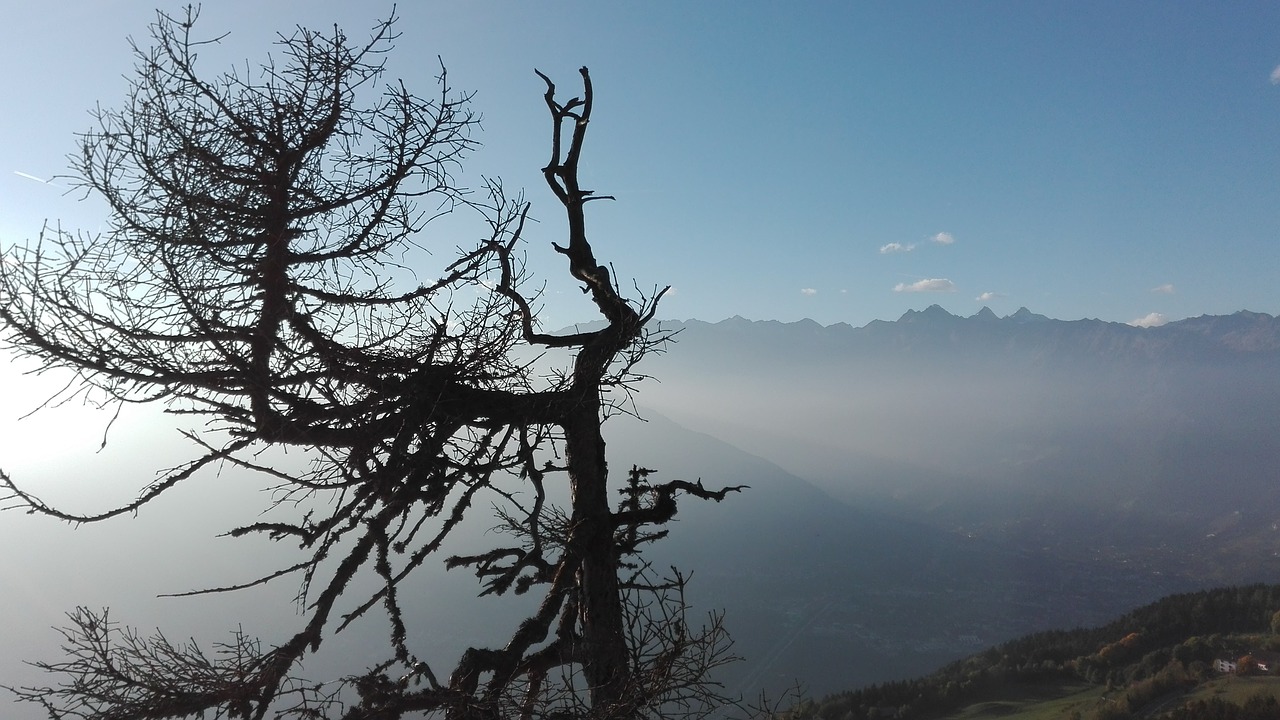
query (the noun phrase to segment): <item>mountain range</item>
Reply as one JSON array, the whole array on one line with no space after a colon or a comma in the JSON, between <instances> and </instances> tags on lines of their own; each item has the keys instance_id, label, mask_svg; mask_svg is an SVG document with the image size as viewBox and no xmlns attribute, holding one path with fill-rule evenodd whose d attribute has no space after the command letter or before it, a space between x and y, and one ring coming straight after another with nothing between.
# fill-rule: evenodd
<instances>
[{"instance_id":1,"label":"mountain range","mask_svg":"<svg viewBox=\"0 0 1280 720\"><path fill-rule=\"evenodd\" d=\"M1276 483L1280 397L1280 320L1258 313L1196 318L1151 329L1090 320L1058 322L1023 310L1000 320L988 311L960 319L935 306L892 322L874 322L862 328L729 320L714 324L691 322L675 324L675 347L644 368L660 381L643 388L636 401L690 428L744 447L848 500L928 492L933 503L950 488L999 490L1018 495L1052 496L1112 507L1140 502L1161 511L1182 512L1192 499L1198 513L1239 511L1239 491L1268 494Z\"/></svg>"},{"instance_id":2,"label":"mountain range","mask_svg":"<svg viewBox=\"0 0 1280 720\"><path fill-rule=\"evenodd\" d=\"M734 591L708 590L730 610L753 597L796 597L794 604L750 625L799 633L787 642L797 651L768 670L778 680L789 671L823 693L927 669L945 656L960 657L966 643L986 644L1032 630L1088 624L1175 591L1275 578L1280 566L1280 320L1260 312L1198 317L1148 329L1094 320L1058 321L1022 309L1001 319L986 309L965 319L934 306L862 327L743 320L663 323L676 342L641 367L654 378L634 396L641 412L706 436L700 445L666 438L634 439L641 464L736 485L743 472L704 462L695 474L686 469L713 437L725 452L748 452L773 485L759 500L733 498L672 534L673 547L686 532L693 546L721 548L690 564L705 577L731 564L753 564L758 578L812 568L809 581L787 580L782 591L763 581Z\"/></svg>"}]
</instances>

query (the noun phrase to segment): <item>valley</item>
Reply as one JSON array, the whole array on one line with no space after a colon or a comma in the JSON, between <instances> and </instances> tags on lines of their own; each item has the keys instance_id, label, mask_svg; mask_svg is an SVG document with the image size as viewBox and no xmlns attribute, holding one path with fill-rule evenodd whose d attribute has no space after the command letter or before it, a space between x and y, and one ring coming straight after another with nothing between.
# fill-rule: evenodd
<instances>
[{"instance_id":1,"label":"valley","mask_svg":"<svg viewBox=\"0 0 1280 720\"><path fill-rule=\"evenodd\" d=\"M619 433L625 456L663 471L753 487L715 507L691 507L671 535L671 551L696 570L695 596L725 608L748 662L747 678L769 678L771 686L799 678L817 693L921 673L975 649L1040 629L1087 626L1173 592L1280 577L1280 445L1270 437L1280 424L1280 321L1253 312L1144 329L1095 321L1060 322L1022 311L1002 320L987 312L961 319L935 307L862 328L769 322L675 323L676 345L652 363L653 381L636 396L647 422ZM738 460L711 459L704 453L734 454ZM690 430L707 437L668 438Z\"/></svg>"}]
</instances>

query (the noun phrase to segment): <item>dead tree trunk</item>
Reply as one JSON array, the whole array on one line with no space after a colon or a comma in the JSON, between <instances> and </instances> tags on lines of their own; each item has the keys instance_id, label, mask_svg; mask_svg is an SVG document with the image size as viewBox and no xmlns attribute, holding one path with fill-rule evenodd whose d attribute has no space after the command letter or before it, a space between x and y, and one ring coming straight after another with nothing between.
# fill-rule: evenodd
<instances>
[{"instance_id":1,"label":"dead tree trunk","mask_svg":"<svg viewBox=\"0 0 1280 720\"><path fill-rule=\"evenodd\" d=\"M579 558L580 657L593 709L604 709L610 717L629 717L624 700L631 681L618 575L619 556L615 538L616 525L608 496L608 470L601 428L603 410L601 388L613 361L639 338L644 322L635 309L620 296L606 268L598 264L586 236L584 207L589 200L602 198L578 186L578 162L591 116L593 97L588 69L581 68L585 94L561 104L555 98L555 85L544 75L547 88L545 98L555 123L551 162L544 169L545 179L567 211L569 245L554 247L568 258L571 274L584 283L609 326L583 340L574 364L570 394L578 399L562 423L572 496L572 509L569 551ZM568 129L568 148L562 146Z\"/></svg>"},{"instance_id":2,"label":"dead tree trunk","mask_svg":"<svg viewBox=\"0 0 1280 720\"><path fill-rule=\"evenodd\" d=\"M618 576L618 553L614 538L614 525L607 485L607 466L598 418L599 398L591 398L597 402L584 404L583 410L567 422L564 428L572 497L571 535L569 539L569 551L579 557L579 592L580 654L584 677L589 686L590 705L595 708L610 708L620 705L629 683L628 658Z\"/></svg>"}]
</instances>

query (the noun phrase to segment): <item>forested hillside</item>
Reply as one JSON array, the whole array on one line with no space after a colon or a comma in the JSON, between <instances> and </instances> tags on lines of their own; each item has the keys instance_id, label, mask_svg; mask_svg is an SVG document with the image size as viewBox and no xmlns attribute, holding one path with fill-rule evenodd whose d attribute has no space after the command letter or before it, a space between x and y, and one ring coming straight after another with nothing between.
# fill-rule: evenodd
<instances>
[{"instance_id":1,"label":"forested hillside","mask_svg":"<svg viewBox=\"0 0 1280 720\"><path fill-rule=\"evenodd\" d=\"M1220 674L1214 668L1215 659L1240 660L1280 650L1280 638L1272 632L1280 607L1280 585L1253 585L1174 595L1136 610L1102 627L1037 633L993 647L919 679L877 685L803 704L793 712L793 717L838 720L881 717L916 718L944 718L970 705L1038 693L1045 697L1069 695L1091 687L1108 689L1109 694L1065 717L1102 720L1135 717L1190 718L1225 718L1280 717L1274 697L1254 698L1240 704L1217 698L1206 700L1188 696L1186 701L1159 705L1156 701L1169 700ZM1275 672L1263 662L1262 667L1245 667L1240 672Z\"/></svg>"}]
</instances>

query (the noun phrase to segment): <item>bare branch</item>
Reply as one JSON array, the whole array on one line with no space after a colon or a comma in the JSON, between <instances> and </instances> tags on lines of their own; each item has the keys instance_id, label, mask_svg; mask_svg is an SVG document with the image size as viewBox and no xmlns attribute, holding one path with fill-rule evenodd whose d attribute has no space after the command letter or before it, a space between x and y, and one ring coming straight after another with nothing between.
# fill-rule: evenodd
<instances>
[{"instance_id":1,"label":"bare branch","mask_svg":"<svg viewBox=\"0 0 1280 720\"><path fill-rule=\"evenodd\" d=\"M687 624L683 575L651 580L640 549L664 536L680 495L719 501L741 487L708 490L699 482L648 483L648 471L634 468L616 510L600 424L613 412L627 412L643 357L662 350L670 335L647 327L667 289L628 296L587 238L585 206L606 196L579 186L579 167L594 107L592 77L581 69L582 94L561 103L551 80L540 72L552 126L551 156L543 177L565 213L567 241L553 244L605 323L597 330L556 336L538 331L537 293L527 294L522 245L530 204L491 179L474 195L455 178L475 141L470 95L452 90L442 63L436 91L424 97L384 77L383 59L398 36L393 17L375 25L368 40L353 44L342 31L294 30L260 66L211 76L197 69L197 50L222 38L196 36L197 10L157 14L149 47L134 45L135 77L120 108L98 107L71 160L73 187L102 197L112 213L105 233L91 236L50 226L34 241L0 257L0 332L7 347L76 376L60 398L88 398L100 404L155 403L197 427L181 430L196 456L144 486L134 501L103 512L78 514L49 505L0 472L6 505L70 522L93 522L131 513L191 478L223 467L260 478L273 489L268 502L226 533L292 544L300 556L249 580L175 595L226 593L293 577L302 621L269 650L239 632L207 654L196 644L142 636L83 609L72 614L62 662L41 664L63 684L14 691L55 718L178 718L204 713L221 718L396 718L421 711L467 720L570 715L598 718L699 717L722 698L710 673L729 660L728 640L718 615L699 633ZM484 501L495 505L504 540L443 563L474 572L482 595L542 592L538 605L499 646L466 649L444 683L420 659L431 632L412 623L412 578ZM304 659L358 619L379 611L390 626L383 661L332 684L307 684L295 676ZM433 219L458 212L477 221L479 241L438 243ZM545 375L528 359L528 348L568 348L573 359ZM268 448L299 448L306 462L275 461ZM570 490L563 508L547 498L553 476Z\"/></svg>"}]
</instances>

